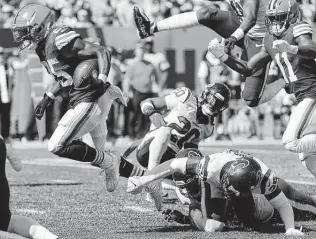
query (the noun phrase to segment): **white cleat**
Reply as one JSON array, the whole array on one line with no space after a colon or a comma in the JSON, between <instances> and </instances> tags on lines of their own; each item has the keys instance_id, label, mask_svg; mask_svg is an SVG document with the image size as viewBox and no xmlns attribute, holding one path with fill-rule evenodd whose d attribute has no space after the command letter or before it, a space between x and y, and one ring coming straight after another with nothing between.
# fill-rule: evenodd
<instances>
[{"instance_id":1,"label":"white cleat","mask_svg":"<svg viewBox=\"0 0 316 239\"><path fill-rule=\"evenodd\" d=\"M159 211L161 211L162 205L162 191L161 180L156 180L144 186L145 190L145 192L146 190L153 201L154 201L156 209Z\"/></svg>"},{"instance_id":2,"label":"white cleat","mask_svg":"<svg viewBox=\"0 0 316 239\"><path fill-rule=\"evenodd\" d=\"M13 150L11 145L10 144L6 144L7 156L7 158L9 161L14 170L18 172L21 171L22 167L21 159L14 153L14 150Z\"/></svg>"},{"instance_id":3,"label":"white cleat","mask_svg":"<svg viewBox=\"0 0 316 239\"><path fill-rule=\"evenodd\" d=\"M104 159L104 164L106 165L101 164L100 167L105 170L106 185L107 191L112 192L117 188L119 180L119 169L121 156L116 152L112 151L105 151L105 154L107 158ZM108 162L110 161L112 160L111 164L109 166Z\"/></svg>"},{"instance_id":4,"label":"white cleat","mask_svg":"<svg viewBox=\"0 0 316 239\"><path fill-rule=\"evenodd\" d=\"M156 180L148 184L144 185L143 185L141 181L141 177L137 176L133 176L135 177L131 177L128 179L127 192L133 194L137 194L141 193L144 188L148 194L149 200L150 202L154 201L156 209L161 212L162 204L162 195L161 188L162 188L161 184L161 180ZM146 195L146 199L147 201L147 196Z\"/></svg>"}]
</instances>

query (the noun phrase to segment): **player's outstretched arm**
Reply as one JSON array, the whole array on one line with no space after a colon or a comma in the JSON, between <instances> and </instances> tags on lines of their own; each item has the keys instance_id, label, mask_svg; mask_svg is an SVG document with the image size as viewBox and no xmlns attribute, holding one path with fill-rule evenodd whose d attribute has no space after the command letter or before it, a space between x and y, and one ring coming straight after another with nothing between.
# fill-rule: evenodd
<instances>
[{"instance_id":1,"label":"player's outstretched arm","mask_svg":"<svg viewBox=\"0 0 316 239\"><path fill-rule=\"evenodd\" d=\"M167 109L167 103L165 97L158 97L154 98L150 98L145 100L141 102L141 110L143 114L148 116L153 124L156 128L160 128L162 126L166 126L166 122L164 121L163 116L159 113L163 110Z\"/></svg>"},{"instance_id":2,"label":"player's outstretched arm","mask_svg":"<svg viewBox=\"0 0 316 239\"><path fill-rule=\"evenodd\" d=\"M238 72L243 75L248 76L250 76L267 65L271 60L270 56L264 47L261 48L261 51L256 54L247 62L233 57L225 53L225 41L223 38L220 43L219 41L216 37L209 43L208 47L208 51L210 52L228 66L232 69Z\"/></svg>"},{"instance_id":3,"label":"player's outstretched arm","mask_svg":"<svg viewBox=\"0 0 316 239\"><path fill-rule=\"evenodd\" d=\"M278 211L283 222L285 226L285 230L287 235L293 235L300 236L304 235L303 233L295 229L294 224L294 215L293 210L290 204L290 203L282 191L277 187L271 194L266 195L266 197L274 208Z\"/></svg>"},{"instance_id":4,"label":"player's outstretched arm","mask_svg":"<svg viewBox=\"0 0 316 239\"><path fill-rule=\"evenodd\" d=\"M304 58L315 59L316 57L316 44L312 39L311 35L304 34L306 35L302 35L296 39L297 43L298 43L297 50L297 54L302 57Z\"/></svg>"},{"instance_id":5,"label":"player's outstretched arm","mask_svg":"<svg viewBox=\"0 0 316 239\"><path fill-rule=\"evenodd\" d=\"M65 55L69 57L70 56L84 57L91 56L97 56L99 69L99 74L98 79L103 81L104 83L107 81L107 77L110 69L111 64L111 54L109 50L103 46L97 45L81 39L82 38L77 38L73 44L72 45L70 49L68 49L68 48L64 50Z\"/></svg>"}]
</instances>

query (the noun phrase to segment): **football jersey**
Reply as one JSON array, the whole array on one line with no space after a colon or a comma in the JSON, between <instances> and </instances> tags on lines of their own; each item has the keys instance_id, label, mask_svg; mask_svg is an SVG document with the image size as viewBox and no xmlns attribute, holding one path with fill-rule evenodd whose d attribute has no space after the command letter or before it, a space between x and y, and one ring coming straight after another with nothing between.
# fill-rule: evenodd
<instances>
[{"instance_id":1,"label":"football jersey","mask_svg":"<svg viewBox=\"0 0 316 239\"><path fill-rule=\"evenodd\" d=\"M236 153L236 150L228 150L223 152L210 155L205 157L200 161L199 168L199 176L207 182L212 185L220 191L221 191L220 184L220 175L222 170L226 164L232 161L239 159L241 156ZM262 194L267 195L272 193L277 187L277 178L275 174L261 161L257 158L253 157L256 162L260 165L262 174L261 179L257 186L253 189L252 193L258 194Z\"/></svg>"},{"instance_id":2,"label":"football jersey","mask_svg":"<svg viewBox=\"0 0 316 239\"><path fill-rule=\"evenodd\" d=\"M247 34L251 37L257 38L258 37L264 37L266 32L265 17L265 13L268 6L269 0L259 0L259 5L257 15L257 19L255 25L249 30ZM229 0L229 2L232 8L242 23L244 16L243 7L244 1L242 0Z\"/></svg>"},{"instance_id":3,"label":"football jersey","mask_svg":"<svg viewBox=\"0 0 316 239\"><path fill-rule=\"evenodd\" d=\"M185 87L181 87L174 90L168 95L164 98L166 99L168 112L164 115L164 119L168 126L172 128L171 134L171 138L168 146L176 152L182 149L183 146L187 143L192 143L197 145L203 139L207 138L212 134L214 127L213 123L203 124L198 124L197 121L197 98L193 94L191 90ZM151 129L154 129L154 126L152 125Z\"/></svg>"},{"instance_id":4,"label":"football jersey","mask_svg":"<svg viewBox=\"0 0 316 239\"><path fill-rule=\"evenodd\" d=\"M63 86L67 86L72 85L70 92L70 105L73 106L80 102L92 102L101 96L104 92L102 88L96 87L92 85L83 89L78 89L74 88L72 76L76 68L82 61L88 59L81 59L78 57L72 57L66 58L61 52L63 49L68 47L72 42L78 38L82 37L71 28L66 26L56 26L49 32L47 37L45 41L37 46L36 52L41 62L45 67L49 74L53 75L58 82Z\"/></svg>"},{"instance_id":5,"label":"football jersey","mask_svg":"<svg viewBox=\"0 0 316 239\"><path fill-rule=\"evenodd\" d=\"M288 83L292 94L294 93L299 103L303 98L309 98L316 99L316 62L312 59L303 58L293 54L287 52L277 53L273 48L273 41L277 39L272 35L267 32L264 41L264 46L266 50L270 55L273 59L279 68L283 75L284 80ZM290 45L297 45L296 38L300 36L305 34L312 35L313 33L312 29L308 23L302 21L292 25L285 31L280 39L287 41Z\"/></svg>"}]
</instances>

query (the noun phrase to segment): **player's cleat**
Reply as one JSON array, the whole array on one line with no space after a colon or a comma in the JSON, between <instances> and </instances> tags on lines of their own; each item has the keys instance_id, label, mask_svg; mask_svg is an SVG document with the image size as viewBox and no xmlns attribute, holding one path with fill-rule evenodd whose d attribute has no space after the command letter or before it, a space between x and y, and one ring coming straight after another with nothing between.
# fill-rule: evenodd
<instances>
[{"instance_id":1,"label":"player's cleat","mask_svg":"<svg viewBox=\"0 0 316 239\"><path fill-rule=\"evenodd\" d=\"M99 166L105 171L106 185L107 191L112 192L117 188L119 180L119 170L120 160L120 156L117 152L111 151L105 151L105 156L104 163L103 163ZM109 166L108 162L111 161L112 161Z\"/></svg>"},{"instance_id":2,"label":"player's cleat","mask_svg":"<svg viewBox=\"0 0 316 239\"><path fill-rule=\"evenodd\" d=\"M162 205L162 195L161 188L162 188L161 184L161 180L156 180L148 184L144 185L143 185L141 181L141 177L137 176L133 176L135 177L130 177L128 180L127 190L126 191L133 194L137 194L141 193L143 189L148 193L154 202L155 204L156 209L159 211L161 211Z\"/></svg>"},{"instance_id":3,"label":"player's cleat","mask_svg":"<svg viewBox=\"0 0 316 239\"><path fill-rule=\"evenodd\" d=\"M21 171L22 167L21 159L15 154L13 150L11 145L9 144L6 145L7 153L7 158L9 161L11 165L14 169L14 170L18 172Z\"/></svg>"},{"instance_id":4,"label":"player's cleat","mask_svg":"<svg viewBox=\"0 0 316 239\"><path fill-rule=\"evenodd\" d=\"M156 180L144 186L145 191L147 191L154 202L155 204L156 209L159 211L161 211L162 205L162 191L161 180Z\"/></svg>"},{"instance_id":5,"label":"player's cleat","mask_svg":"<svg viewBox=\"0 0 316 239\"><path fill-rule=\"evenodd\" d=\"M142 39L152 36L154 31L155 25L155 23L148 18L144 12L143 14L137 6L135 6L133 10L133 14L135 23L137 28L139 37Z\"/></svg>"}]
</instances>

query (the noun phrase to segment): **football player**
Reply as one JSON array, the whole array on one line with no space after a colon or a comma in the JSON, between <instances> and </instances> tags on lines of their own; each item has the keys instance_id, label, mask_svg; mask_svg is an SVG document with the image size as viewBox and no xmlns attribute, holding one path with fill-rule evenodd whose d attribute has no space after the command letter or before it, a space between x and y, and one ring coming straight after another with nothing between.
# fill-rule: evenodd
<instances>
[{"instance_id":1,"label":"football player","mask_svg":"<svg viewBox=\"0 0 316 239\"><path fill-rule=\"evenodd\" d=\"M299 8L298 3L294 0L271 0L266 11L266 23L268 31L264 39L263 46L260 52L255 55L247 62L240 60L228 55L224 52L223 41L220 43L217 39L213 39L209 45L209 50L231 68L247 76L251 75L266 66L266 64L272 60L276 62L284 77L266 86L260 100L261 102L265 102L273 98L283 87L289 93L293 93L296 97L298 104L292 113L286 130L283 135L283 144L288 151L299 153L299 157L302 162L312 174L316 177L316 136L315 132L316 108L316 63L314 59L316 58L316 44L312 39L313 30L309 24L303 21L297 21L299 14Z\"/></svg>"},{"instance_id":2,"label":"football player","mask_svg":"<svg viewBox=\"0 0 316 239\"><path fill-rule=\"evenodd\" d=\"M123 95L119 88L110 84L107 80L107 76L109 72L111 56L109 50L102 46L91 43L82 39L80 35L71 28L66 26L59 26L55 25L55 17L52 10L40 4L30 4L20 8L15 17L12 26L12 31L14 39L20 50L27 49L34 49L40 60L50 74L55 78L56 82L55 86L49 91L45 93L43 98L36 107L35 114L38 119L41 119L47 107L54 99L63 86L71 85L70 96L70 108L59 122L57 127L48 143L48 147L49 151L61 157L65 157L82 162L89 162L105 170L107 191L114 191L117 186L119 177L118 169L120 160L120 156L115 152L104 149L107 133L106 118L114 99L119 98L124 102ZM89 147L86 143L77 140L87 133L91 135L93 141L96 149ZM75 78L74 74L77 70L83 73ZM90 63L84 64L88 58ZM90 70L98 68L98 71Z\"/></svg>"},{"instance_id":3,"label":"football player","mask_svg":"<svg viewBox=\"0 0 316 239\"><path fill-rule=\"evenodd\" d=\"M285 226L286 235L303 235L303 233L294 228L294 217L293 210L289 201L281 190L278 184L278 179L275 174L262 162L251 155L238 150L228 150L223 152L209 155L202 158L198 156L190 157L176 158L159 165L142 177L133 177L129 178L127 192L136 193L140 193L143 186L156 180L178 173L185 175L197 176L203 182L208 183L211 187L212 194L219 196L221 195L236 199L237 202L243 202L251 194L262 194L279 213L282 220ZM204 230L213 232L222 230L225 224L217 219L202 217L208 219L203 222ZM242 214L245 220L249 220L250 215L245 209Z\"/></svg>"},{"instance_id":4,"label":"football player","mask_svg":"<svg viewBox=\"0 0 316 239\"><path fill-rule=\"evenodd\" d=\"M13 215L11 213L9 205L10 197L10 193L9 186L6 175L5 168L7 153L6 146L0 134L0 216L0 231L4 231L17 234L24 237L34 239L57 239L58 237L32 219L23 216Z\"/></svg>"},{"instance_id":5,"label":"football player","mask_svg":"<svg viewBox=\"0 0 316 239\"><path fill-rule=\"evenodd\" d=\"M173 179L180 190L176 191L180 198L186 197L189 202L189 215L187 216L176 210L167 209L162 212L166 220L171 221L175 221L181 224L190 224L190 221L199 230L205 230L203 221L209 217L223 222L228 221L236 214L237 219L245 225L256 229L260 224L268 222L274 215L274 209L264 195L252 193L247 194L246 197L231 197L231 195L226 195L226 196L219 194L215 195L211 188L213 186L203 182L196 176L188 174L184 175L178 173L173 175ZM312 214L316 215L316 204L313 198L303 193L296 190L283 180L278 177L278 186L288 199L291 204L299 213L304 215L308 214ZM184 149L177 154L177 158L186 157L203 157L202 153L196 149ZM231 180L236 184L243 176L248 171L243 169L239 174L238 177ZM206 215L202 215L205 209Z\"/></svg>"},{"instance_id":6,"label":"football player","mask_svg":"<svg viewBox=\"0 0 316 239\"><path fill-rule=\"evenodd\" d=\"M269 0L228 0L233 11L225 11L212 7L203 7L196 11L183 13L169 17L169 18L156 22L151 21L138 7L134 7L134 18L140 38L145 38L150 36L157 32L192 27L202 25L207 27L213 30L221 36L225 38L226 50L228 51L236 45L246 50L248 60L249 58L261 50L262 41L266 31L264 17ZM252 76L247 78L242 95L248 106L253 107L259 105L259 96L261 95L265 82L265 69L262 69Z\"/></svg>"}]
</instances>

